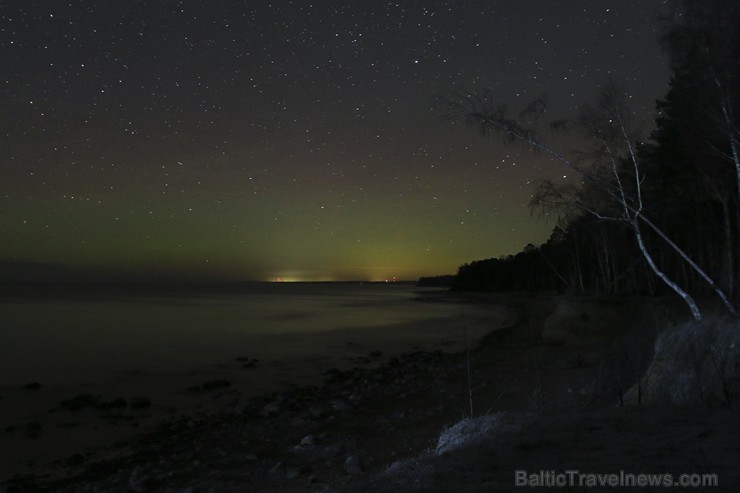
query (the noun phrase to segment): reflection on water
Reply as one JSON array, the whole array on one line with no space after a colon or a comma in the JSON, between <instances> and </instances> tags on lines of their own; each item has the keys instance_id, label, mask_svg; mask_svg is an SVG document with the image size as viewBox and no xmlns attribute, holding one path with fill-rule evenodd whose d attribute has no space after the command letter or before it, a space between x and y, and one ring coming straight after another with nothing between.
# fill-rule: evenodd
<instances>
[{"instance_id":1,"label":"reflection on water","mask_svg":"<svg viewBox=\"0 0 740 493\"><path fill-rule=\"evenodd\" d=\"M460 338L462 325L485 315L480 307L442 303L422 303L413 300L418 287L397 285L257 284L240 293L80 299L39 299L21 302L7 301L0 305L0 359L3 363L0 386L42 379L56 383L85 380L95 381L111 371L186 371L200 365L217 363L245 355L266 360L331 356L346 351L348 342L399 348Z\"/></svg>"},{"instance_id":2,"label":"reflection on water","mask_svg":"<svg viewBox=\"0 0 740 493\"><path fill-rule=\"evenodd\" d=\"M11 474L32 472L34 464L43 464L152 430L161 420L173 417L228 411L249 397L289 389L296 385L320 384L322 374L330 367L379 364L394 354L414 349L460 349L470 331L492 329L510 322L505 308L415 301L414 286L383 285L251 285L241 292L164 295L142 295L101 293L94 296L68 292L64 298L45 296L6 298L0 301L0 425L22 429L31 421L43 425L40 439L28 439L23 433L5 434L0 443L0 481ZM104 402L146 396L153 404L136 417L135 427L123 426L96 411L65 411L61 403L83 395L99 396ZM191 392L205 382L227 380L230 385L224 392ZM40 382L34 391L23 389L30 382ZM258 358L256 365L243 364Z\"/></svg>"}]
</instances>

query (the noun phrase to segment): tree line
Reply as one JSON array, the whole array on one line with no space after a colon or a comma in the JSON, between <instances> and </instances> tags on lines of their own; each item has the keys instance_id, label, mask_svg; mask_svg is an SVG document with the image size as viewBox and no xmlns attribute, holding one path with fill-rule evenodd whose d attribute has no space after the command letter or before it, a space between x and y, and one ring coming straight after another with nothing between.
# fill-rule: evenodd
<instances>
[{"instance_id":1,"label":"tree line","mask_svg":"<svg viewBox=\"0 0 740 493\"><path fill-rule=\"evenodd\" d=\"M740 296L740 95L740 3L735 0L675 0L671 17L664 19L660 42L669 60L671 76L667 93L658 103L654 130L646 139L640 135L629 107L629 92L613 79L603 83L597 101L573 118L548 123L549 130L579 132L588 146L578 153L565 153L548 145L540 136L548 107L546 98L535 100L515 116L488 91L448 93L436 99L445 117L463 118L477 126L483 134L526 145L534 151L546 154L578 173L581 183L564 185L545 180L538 182L531 204L533 211L554 214L560 219L547 242L539 246L530 245L515 255L471 262L460 267L451 284L454 289L501 291L555 291L616 295L653 295L671 292L681 297L696 320L702 316L697 300L714 297L733 315Z\"/></svg>"}]
</instances>

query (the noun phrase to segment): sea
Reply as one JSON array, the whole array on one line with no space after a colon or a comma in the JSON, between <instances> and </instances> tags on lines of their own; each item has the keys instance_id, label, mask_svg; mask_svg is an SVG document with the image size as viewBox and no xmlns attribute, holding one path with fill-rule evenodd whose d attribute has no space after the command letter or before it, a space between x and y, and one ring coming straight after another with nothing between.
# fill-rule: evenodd
<instances>
[{"instance_id":1,"label":"sea","mask_svg":"<svg viewBox=\"0 0 740 493\"><path fill-rule=\"evenodd\" d=\"M456 349L467 343L472 334L489 330L485 323L492 322L490 308L461 303L419 301L434 291L409 284L381 283L249 283L232 290L210 292L190 291L140 293L133 291L65 296L10 297L0 301L0 387L42 381L52 385L101 381L121 372L157 373L194 371L207 366L254 359L263 362L277 361L286 362L326 360L327 364L378 351L388 354L414 350Z\"/></svg>"},{"instance_id":2,"label":"sea","mask_svg":"<svg viewBox=\"0 0 740 493\"><path fill-rule=\"evenodd\" d=\"M407 351L461 351L477 337L511 322L508 312L502 307L456 302L431 290L401 283L251 283L225 289L152 289L148 286L122 289L114 287L36 290L0 290L0 434L0 481L15 474L38 473L40 465L59 464L59 459L96 450L152 430L167 419L235 412L251 398L274 395L304 385L320 385L327 369L378 366ZM151 405L143 409L123 408L108 413L94 408L72 409L69 402L112 402L123 399L129 404L144 399Z\"/></svg>"}]
</instances>

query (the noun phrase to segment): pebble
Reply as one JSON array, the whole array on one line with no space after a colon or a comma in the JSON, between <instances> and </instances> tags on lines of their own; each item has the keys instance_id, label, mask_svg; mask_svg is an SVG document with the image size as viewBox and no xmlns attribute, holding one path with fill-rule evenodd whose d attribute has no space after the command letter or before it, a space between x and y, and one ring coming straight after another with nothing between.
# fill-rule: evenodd
<instances>
[{"instance_id":1,"label":"pebble","mask_svg":"<svg viewBox=\"0 0 740 493\"><path fill-rule=\"evenodd\" d=\"M355 455L351 455L347 457L344 463L344 469L347 473L352 475L361 474L364 472L364 467L359 457Z\"/></svg>"},{"instance_id":2,"label":"pebble","mask_svg":"<svg viewBox=\"0 0 740 493\"><path fill-rule=\"evenodd\" d=\"M299 442L301 446L306 447L312 446L316 444L317 440L315 435L309 434L302 438L303 439Z\"/></svg>"},{"instance_id":3,"label":"pebble","mask_svg":"<svg viewBox=\"0 0 740 493\"><path fill-rule=\"evenodd\" d=\"M265 417L271 417L277 415L280 411L280 404L277 402L271 402L264 406L259 412L260 416Z\"/></svg>"},{"instance_id":4,"label":"pebble","mask_svg":"<svg viewBox=\"0 0 740 493\"><path fill-rule=\"evenodd\" d=\"M320 482L314 468L325 469L333 474L362 475L366 467L359 453L350 454L347 449L349 442L344 435L326 424L330 421L366 412L363 406L375 396L397 395L415 382L417 372L429 373L437 365L428 363L437 357L411 353L397 358L375 370L357 367L344 371L336 369L327 370L322 387L303 387L245 403L236 398L224 398L222 414L183 416L171 422L172 433L192 442L186 452L171 454L165 459L161 459L156 470L150 468L130 469L121 477L100 482L97 491L148 491L157 486L168 482L174 471L199 478L197 484L185 489L164 489L168 493L218 492L221 479L201 477L205 468L210 468L213 457L226 458L233 452L234 463L269 482L295 480L309 486ZM194 458L200 448L194 438L201 438L200 428L207 427L219 431L218 423L234 423L233 428L218 432L231 437L233 431L254 426L269 430L243 441L237 449L216 450L208 443L202 444L205 455L198 459ZM392 431L397 422L415 415L412 410L389 412L378 432ZM116 401L104 401L96 396L81 395L69 401L79 407L105 405ZM226 380L213 380L198 386L198 392L208 388L227 387ZM278 459L282 457L271 452L276 448L281 449L289 465ZM276 418L262 422L257 416ZM260 443L260 450L254 450L254 443ZM244 357L242 364L253 361ZM127 403L133 407L136 399ZM294 435L295 430L302 430L300 434ZM169 439L163 439L163 444L169 443ZM296 437L302 437L296 445ZM165 477L159 471L167 471ZM64 492L80 491L71 489ZM329 435L327 429L333 430Z\"/></svg>"},{"instance_id":5,"label":"pebble","mask_svg":"<svg viewBox=\"0 0 740 493\"><path fill-rule=\"evenodd\" d=\"M271 475L280 475L284 474L285 470L285 467L282 461L278 461L274 466L269 469L268 473Z\"/></svg>"}]
</instances>

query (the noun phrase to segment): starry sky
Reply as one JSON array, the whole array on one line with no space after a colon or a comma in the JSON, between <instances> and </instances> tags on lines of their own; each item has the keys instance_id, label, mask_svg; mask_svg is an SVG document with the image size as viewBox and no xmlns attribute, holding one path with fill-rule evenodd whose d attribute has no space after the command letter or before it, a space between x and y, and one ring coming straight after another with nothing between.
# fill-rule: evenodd
<instances>
[{"instance_id":1,"label":"starry sky","mask_svg":"<svg viewBox=\"0 0 740 493\"><path fill-rule=\"evenodd\" d=\"M464 262L515 253L528 244L545 242L554 224L531 215L528 206L533 179L573 179L561 165L520 148L481 138L473 129L441 120L431 100L444 91L493 88L513 109L546 92L557 117L567 116L592 98L609 73L626 82L633 92L633 110L650 123L656 101L667 91L667 64L657 44L662 0L395 0L296 1L234 0L5 0L0 7L0 258L4 263L39 262L124 276L174 279L277 280L415 279L421 276L453 273ZM573 146L572 138L548 137L552 145Z\"/></svg>"}]
</instances>

